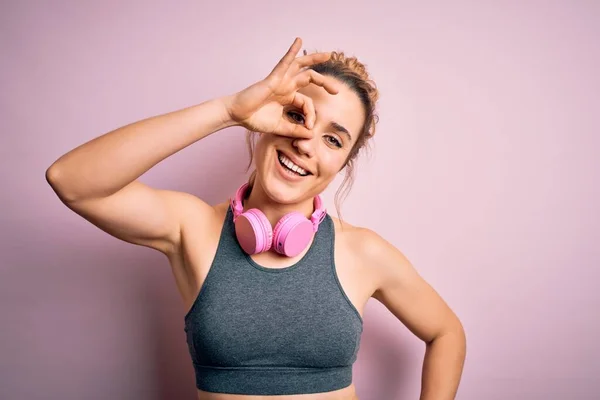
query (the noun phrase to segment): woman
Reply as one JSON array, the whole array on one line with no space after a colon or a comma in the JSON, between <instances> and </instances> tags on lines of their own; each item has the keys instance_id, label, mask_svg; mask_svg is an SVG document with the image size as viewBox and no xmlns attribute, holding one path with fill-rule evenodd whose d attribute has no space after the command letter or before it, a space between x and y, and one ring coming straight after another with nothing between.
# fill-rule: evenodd
<instances>
[{"instance_id":1,"label":"woman","mask_svg":"<svg viewBox=\"0 0 600 400\"><path fill-rule=\"evenodd\" d=\"M357 399L352 381L352 365L359 347L363 309L370 296L380 301L427 345L423 370L422 399L453 399L456 393L465 355L465 340L461 323L435 291L421 279L401 252L370 230L343 224L323 210L319 195L343 168L351 175L353 159L374 132L377 93L360 62L336 53L318 53L297 57L302 42L298 38L267 78L233 95L215 99L185 109L133 123L99 137L63 155L46 171L47 180L60 198L72 210L111 235L131 243L153 248L168 256L177 285L186 306L185 331L195 371L199 400L309 399L322 400ZM209 135L232 126L242 126L259 137L255 147L251 146L256 168L248 184L242 185L231 199L213 207L189 194L150 188L135 179L167 157Z\"/></svg>"}]
</instances>

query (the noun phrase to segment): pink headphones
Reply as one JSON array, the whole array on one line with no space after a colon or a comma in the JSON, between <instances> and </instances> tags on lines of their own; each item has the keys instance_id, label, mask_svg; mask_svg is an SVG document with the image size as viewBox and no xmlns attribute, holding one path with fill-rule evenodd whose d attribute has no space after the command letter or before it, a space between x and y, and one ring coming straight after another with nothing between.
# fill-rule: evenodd
<instances>
[{"instance_id":1,"label":"pink headphones","mask_svg":"<svg viewBox=\"0 0 600 400\"><path fill-rule=\"evenodd\" d=\"M234 199L229 200L234 215L233 219L235 226L236 236L243 250L249 255L269 251L272 246L277 253L290 257L296 256L306 248L312 237L313 233L317 232L319 224L323 221L326 215L326 211L323 207L321 198L317 195L314 199L314 211L309 220L303 214L294 211L283 216L272 229L271 224L263 212L256 208L250 209L244 212L242 203L248 184L244 183L237 191Z\"/></svg>"}]
</instances>

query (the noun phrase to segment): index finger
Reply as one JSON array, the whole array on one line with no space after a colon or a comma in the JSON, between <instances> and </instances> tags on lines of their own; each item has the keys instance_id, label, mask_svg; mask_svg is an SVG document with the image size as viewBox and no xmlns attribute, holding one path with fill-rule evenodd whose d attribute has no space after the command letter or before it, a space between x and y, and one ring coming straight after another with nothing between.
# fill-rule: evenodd
<instances>
[{"instance_id":1,"label":"index finger","mask_svg":"<svg viewBox=\"0 0 600 400\"><path fill-rule=\"evenodd\" d=\"M329 76L323 75L311 69L309 69L302 72L296 76L295 80L296 90L307 86L311 83L313 83L324 88L328 92L331 94L335 94L339 93L339 85L335 78Z\"/></svg>"},{"instance_id":2,"label":"index finger","mask_svg":"<svg viewBox=\"0 0 600 400\"><path fill-rule=\"evenodd\" d=\"M300 37L296 37L293 43L290 47L287 52L278 63L272 71L270 75L279 75L283 76L287 71L294 61L298 52L302 45L302 41Z\"/></svg>"},{"instance_id":3,"label":"index finger","mask_svg":"<svg viewBox=\"0 0 600 400\"><path fill-rule=\"evenodd\" d=\"M301 69L317 64L324 62L330 59L332 53L326 52L315 53L307 55L305 50L303 56L297 58L293 61L294 67L293 65L294 73Z\"/></svg>"},{"instance_id":4,"label":"index finger","mask_svg":"<svg viewBox=\"0 0 600 400\"><path fill-rule=\"evenodd\" d=\"M299 93L295 93L291 103L292 106L297 109L302 111L305 120L305 124L292 122L284 118L281 119L275 134L288 137L309 139L313 137L312 128L314 124L315 116L314 106L311 99L308 97Z\"/></svg>"}]
</instances>

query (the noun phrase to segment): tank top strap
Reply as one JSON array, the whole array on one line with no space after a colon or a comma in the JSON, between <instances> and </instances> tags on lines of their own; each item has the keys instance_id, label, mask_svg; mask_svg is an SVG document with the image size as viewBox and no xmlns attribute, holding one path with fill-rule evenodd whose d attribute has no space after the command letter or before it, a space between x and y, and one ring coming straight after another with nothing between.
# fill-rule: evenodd
<instances>
[{"instance_id":1,"label":"tank top strap","mask_svg":"<svg viewBox=\"0 0 600 400\"><path fill-rule=\"evenodd\" d=\"M308 251L300 262L315 266L326 264L333 264L334 227L333 222L329 214L327 214L320 224L318 230L315 235Z\"/></svg>"},{"instance_id":2,"label":"tank top strap","mask_svg":"<svg viewBox=\"0 0 600 400\"><path fill-rule=\"evenodd\" d=\"M236 268L240 262L245 262L246 255L237 240L235 229L235 225L233 221L233 213L231 207L228 206L224 222L223 223L215 258L213 261L211 269L215 269L226 270L230 268Z\"/></svg>"}]
</instances>

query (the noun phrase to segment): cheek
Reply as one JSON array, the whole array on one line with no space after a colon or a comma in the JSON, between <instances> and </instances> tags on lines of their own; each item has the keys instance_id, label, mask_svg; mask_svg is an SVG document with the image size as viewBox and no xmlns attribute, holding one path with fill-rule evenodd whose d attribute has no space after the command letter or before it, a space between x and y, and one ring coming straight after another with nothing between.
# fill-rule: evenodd
<instances>
[{"instance_id":1,"label":"cheek","mask_svg":"<svg viewBox=\"0 0 600 400\"><path fill-rule=\"evenodd\" d=\"M264 164L265 159L266 155L266 150L268 147L268 143L262 138L256 142L256 143L254 151L255 158L255 162L257 166Z\"/></svg>"},{"instance_id":2,"label":"cheek","mask_svg":"<svg viewBox=\"0 0 600 400\"><path fill-rule=\"evenodd\" d=\"M347 155L346 153L339 152L335 151L337 152L330 153L325 156L321 159L322 171L326 175L333 176L340 172L344 165Z\"/></svg>"}]
</instances>

